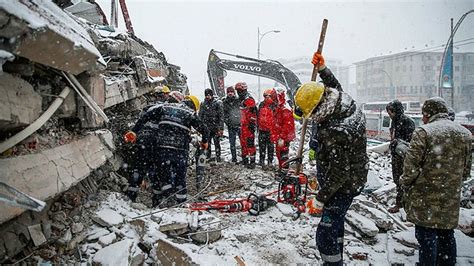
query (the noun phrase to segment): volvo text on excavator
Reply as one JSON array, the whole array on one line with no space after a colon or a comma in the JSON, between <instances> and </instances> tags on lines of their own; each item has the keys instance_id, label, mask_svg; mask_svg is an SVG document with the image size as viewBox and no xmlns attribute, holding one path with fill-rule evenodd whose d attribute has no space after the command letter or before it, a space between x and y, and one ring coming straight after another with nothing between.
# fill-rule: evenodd
<instances>
[{"instance_id":1,"label":"volvo text on excavator","mask_svg":"<svg viewBox=\"0 0 474 266\"><path fill-rule=\"evenodd\" d=\"M295 92L301 84L299 78L290 70L277 61L273 60L263 60L216 51L212 49L209 54L207 70L211 86L211 87L219 97L225 96L225 91L224 78L226 75L226 70L244 73L251 75L259 76L271 79L281 84L287 88L288 98L289 99L293 100L293 96ZM222 54L244 60L238 61L223 59L219 58L216 54Z\"/></svg>"}]
</instances>

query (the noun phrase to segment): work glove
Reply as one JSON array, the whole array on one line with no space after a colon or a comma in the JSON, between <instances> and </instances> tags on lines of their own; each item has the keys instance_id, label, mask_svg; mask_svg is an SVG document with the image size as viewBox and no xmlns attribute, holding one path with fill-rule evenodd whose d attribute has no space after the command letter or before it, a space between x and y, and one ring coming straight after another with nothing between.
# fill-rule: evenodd
<instances>
[{"instance_id":1,"label":"work glove","mask_svg":"<svg viewBox=\"0 0 474 266\"><path fill-rule=\"evenodd\" d=\"M206 142L200 142L200 145L201 149L206 150L208 149L208 143Z\"/></svg>"},{"instance_id":2,"label":"work glove","mask_svg":"<svg viewBox=\"0 0 474 266\"><path fill-rule=\"evenodd\" d=\"M137 136L136 135L133 131L127 131L124 135L124 139L125 143L135 143L136 141Z\"/></svg>"},{"instance_id":3,"label":"work glove","mask_svg":"<svg viewBox=\"0 0 474 266\"><path fill-rule=\"evenodd\" d=\"M317 53L314 53L312 60L312 64L316 66L318 66L318 71L319 71L323 70L326 66L325 67L325 62L324 57L320 54L316 52Z\"/></svg>"},{"instance_id":4,"label":"work glove","mask_svg":"<svg viewBox=\"0 0 474 266\"><path fill-rule=\"evenodd\" d=\"M317 216L321 216L325 204L319 201L315 198L311 198L307 203L308 212L310 215Z\"/></svg>"},{"instance_id":5,"label":"work glove","mask_svg":"<svg viewBox=\"0 0 474 266\"><path fill-rule=\"evenodd\" d=\"M312 161L316 159L316 151L314 149L310 149L309 152L308 156L310 161Z\"/></svg>"},{"instance_id":6,"label":"work glove","mask_svg":"<svg viewBox=\"0 0 474 266\"><path fill-rule=\"evenodd\" d=\"M280 138L279 140L278 138L277 146L281 148L282 147L284 146L285 142L284 140Z\"/></svg>"}]
</instances>

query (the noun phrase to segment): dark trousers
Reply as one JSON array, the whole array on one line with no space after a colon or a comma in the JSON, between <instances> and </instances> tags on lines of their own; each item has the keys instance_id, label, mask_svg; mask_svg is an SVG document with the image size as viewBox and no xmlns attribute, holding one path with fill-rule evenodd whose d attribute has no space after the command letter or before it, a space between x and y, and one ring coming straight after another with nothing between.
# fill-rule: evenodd
<instances>
[{"instance_id":1,"label":"dark trousers","mask_svg":"<svg viewBox=\"0 0 474 266\"><path fill-rule=\"evenodd\" d=\"M344 233L344 222L345 216L353 200L354 195L343 194L341 193L336 193L333 197L326 202L323 211L321 219L316 232L316 243L322 259L324 261L323 265L343 265L343 255Z\"/></svg>"},{"instance_id":2,"label":"dark trousers","mask_svg":"<svg viewBox=\"0 0 474 266\"><path fill-rule=\"evenodd\" d=\"M184 202L187 198L186 175L188 163L188 150L180 150L163 148L159 149L155 157L159 168L157 173L160 180L161 186L159 191L153 191L156 196L154 199L154 206L156 201L159 202L167 198L174 193L175 195L175 199L179 202Z\"/></svg>"},{"instance_id":3,"label":"dark trousers","mask_svg":"<svg viewBox=\"0 0 474 266\"><path fill-rule=\"evenodd\" d=\"M218 134L218 130L216 129L210 131L209 142L209 144L207 154L207 158L210 159L211 157L211 142L213 142L215 147L215 151L216 159L220 159L221 154L220 137Z\"/></svg>"},{"instance_id":4,"label":"dark trousers","mask_svg":"<svg viewBox=\"0 0 474 266\"><path fill-rule=\"evenodd\" d=\"M397 194L396 197L396 204L398 207L402 207L401 200L403 196L401 186L399 182L400 178L403 173L403 165L404 159L393 152L392 155L392 174L393 180L396 185Z\"/></svg>"},{"instance_id":5,"label":"dark trousers","mask_svg":"<svg viewBox=\"0 0 474 266\"><path fill-rule=\"evenodd\" d=\"M228 127L229 139L230 148L232 157L232 162L236 162L237 161L236 144L236 140L238 137L240 133L240 128L238 127Z\"/></svg>"},{"instance_id":6,"label":"dark trousers","mask_svg":"<svg viewBox=\"0 0 474 266\"><path fill-rule=\"evenodd\" d=\"M272 165L274 154L274 145L271 141L270 136L271 135L270 131L259 131L258 139L259 143L259 153L260 157L259 163L262 165L266 164L265 163L265 156L267 153L268 157L268 164Z\"/></svg>"},{"instance_id":7,"label":"dark trousers","mask_svg":"<svg viewBox=\"0 0 474 266\"><path fill-rule=\"evenodd\" d=\"M157 151L157 149L154 144L155 140L151 138L148 138L145 136L138 141L133 147L132 151L132 155L133 159L131 165L132 170L129 179L129 185L128 189L127 194L132 201L135 201L138 195L139 188L144 179L149 180L153 189L159 189L158 169L158 165L155 159L155 155Z\"/></svg>"},{"instance_id":8,"label":"dark trousers","mask_svg":"<svg viewBox=\"0 0 474 266\"><path fill-rule=\"evenodd\" d=\"M456 261L457 252L456 247L456 241L454 237L454 230L450 229L436 229L419 226L415 224L415 235L417 240L420 245L419 254L419 265L455 265Z\"/></svg>"}]
</instances>

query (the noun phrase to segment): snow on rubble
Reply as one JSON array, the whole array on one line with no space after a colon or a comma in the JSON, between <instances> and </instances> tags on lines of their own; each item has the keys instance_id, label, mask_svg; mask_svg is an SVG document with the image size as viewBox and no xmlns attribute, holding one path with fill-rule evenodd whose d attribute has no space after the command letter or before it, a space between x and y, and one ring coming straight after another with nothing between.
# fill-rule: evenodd
<instances>
[{"instance_id":1,"label":"snow on rubble","mask_svg":"<svg viewBox=\"0 0 474 266\"><path fill-rule=\"evenodd\" d=\"M259 216L253 216L246 212L224 213L213 211L192 211L187 208L151 209L140 203L131 203L122 193L101 191L104 197L98 206L92 219L95 223L86 229L86 238L80 245L83 261L101 265L121 265L151 263L171 264L175 263L211 265L246 264L285 264L302 263L307 264L321 262L315 241L315 232L320 219L303 213L296 221L292 217L294 210L291 206L281 203L264 211ZM350 264L364 264L389 265L395 263L414 265L418 258L417 244L413 225L407 222L403 211L394 216L408 226L408 231L403 230L380 210L380 206L385 208L394 203L395 187L391 180L390 159L386 155L370 154L371 166L368 183L366 188L368 192L356 197L348 213L345 226L344 253L344 261ZM259 194L275 190L279 186L274 172L260 169L248 170L239 165L212 162L208 167L208 178L204 182L210 184L205 192L196 198L191 197L198 192L194 189L194 167L189 167L188 180L191 202L204 200L245 198L251 192ZM458 252L458 264L474 264L473 240L460 231L455 229ZM466 226L474 222L471 209L461 208L460 224ZM230 159L226 151L227 142L223 140L224 160ZM310 174L313 167L309 165L307 170Z\"/></svg>"}]
</instances>

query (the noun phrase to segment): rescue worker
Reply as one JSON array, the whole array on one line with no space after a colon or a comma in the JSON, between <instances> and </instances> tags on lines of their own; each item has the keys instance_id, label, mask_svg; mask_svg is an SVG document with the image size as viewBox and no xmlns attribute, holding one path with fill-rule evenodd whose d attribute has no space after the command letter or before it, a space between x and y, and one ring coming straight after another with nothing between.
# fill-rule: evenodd
<instances>
[{"instance_id":1,"label":"rescue worker","mask_svg":"<svg viewBox=\"0 0 474 266\"><path fill-rule=\"evenodd\" d=\"M403 175L399 181L404 191L403 204L407 213L407 219L415 224L415 236L420 246L419 251L419 265L456 265L456 241L454 237L454 230L458 225L460 202L460 191L463 181L469 178L472 158L471 149L472 137L470 131L449 119L446 102L441 97L434 97L425 101L422 107L423 120L424 124L415 129L404 162Z\"/></svg>"},{"instance_id":2,"label":"rescue worker","mask_svg":"<svg viewBox=\"0 0 474 266\"><path fill-rule=\"evenodd\" d=\"M221 152L220 139L223 135L224 119L224 115L222 103L221 101L214 98L214 94L213 90L209 88L205 90L205 99L202 104L199 111L199 117L207 127L209 131L210 136L210 140L214 142L216 159L217 163L221 161ZM209 160L211 157L211 146L209 146L207 153L207 159Z\"/></svg>"},{"instance_id":3,"label":"rescue worker","mask_svg":"<svg viewBox=\"0 0 474 266\"><path fill-rule=\"evenodd\" d=\"M296 138L295 131L295 122L293 116L293 112L291 108L286 103L285 94L285 90L281 88L276 90L277 94L277 106L275 110L275 130L276 138L275 136L276 154L280 169L288 168L288 165L284 166L283 167L283 163L289 159L289 144Z\"/></svg>"},{"instance_id":4,"label":"rescue worker","mask_svg":"<svg viewBox=\"0 0 474 266\"><path fill-rule=\"evenodd\" d=\"M397 143L401 140L409 143L411 139L413 132L415 128L415 124L413 120L404 114L404 109L402 104L399 100L395 99L388 103L386 107L387 112L392 121L390 128L391 141L390 145L392 168L392 176L397 188L396 202L394 206L388 209L389 212L394 213L398 212L401 207L401 203L402 193L401 188L399 182L400 177L403 172L403 164L404 158L397 153L396 150Z\"/></svg>"},{"instance_id":5,"label":"rescue worker","mask_svg":"<svg viewBox=\"0 0 474 266\"><path fill-rule=\"evenodd\" d=\"M251 169L255 169L255 156L256 152L255 143L256 118L256 112L257 110L255 101L248 91L247 84L244 82L239 82L234 86L239 96L241 113L241 121L240 140L242 151L242 164Z\"/></svg>"},{"instance_id":6,"label":"rescue worker","mask_svg":"<svg viewBox=\"0 0 474 266\"><path fill-rule=\"evenodd\" d=\"M334 88L330 86L340 84L329 69L325 67L323 55L315 53L312 63L318 66L320 76L326 86L316 82L310 82L303 85L298 89L295 95L295 104L302 112L305 117L314 119L317 124L318 161L320 170L324 172L319 181L320 189L317 193L312 207L322 215L316 234L316 243L324 264L343 265L343 244L345 215L355 196L359 194L366 183L368 170L368 157L366 152L365 117L361 110L353 99L339 88Z\"/></svg>"},{"instance_id":7,"label":"rescue worker","mask_svg":"<svg viewBox=\"0 0 474 266\"><path fill-rule=\"evenodd\" d=\"M168 86L164 85L165 86L159 87L159 86L155 88L156 94L157 95L156 100L158 102L166 102L168 99L170 95L171 90L170 90Z\"/></svg>"},{"instance_id":8,"label":"rescue worker","mask_svg":"<svg viewBox=\"0 0 474 266\"><path fill-rule=\"evenodd\" d=\"M138 187L146 176L150 179L153 190L152 203L153 207L158 206L162 200L167 198L174 194L175 200L179 203L185 201L187 197L186 178L191 128L195 128L202 136L201 144L204 149L207 148L208 136L208 131L206 127L195 113L199 107L199 101L194 97L188 97L180 103L168 103L158 104L148 109L145 114L139 118L132 130L125 134L125 138L126 142L136 142L138 160L142 161L142 166L137 173L130 181L128 196L134 201L138 193Z\"/></svg>"},{"instance_id":9,"label":"rescue worker","mask_svg":"<svg viewBox=\"0 0 474 266\"><path fill-rule=\"evenodd\" d=\"M224 121L227 126L228 131L230 148L232 158L230 162L237 163L236 139L239 135L240 129L240 103L239 98L236 96L235 89L231 86L226 89L227 96L223 99Z\"/></svg>"},{"instance_id":10,"label":"rescue worker","mask_svg":"<svg viewBox=\"0 0 474 266\"><path fill-rule=\"evenodd\" d=\"M268 168L272 167L273 163L274 151L274 144L276 137L276 133L274 127L275 122L274 119L274 112L276 105L277 98L275 89L271 88L264 91L263 95L264 99L259 105L257 112L258 139L259 147L259 164L263 170L267 170ZM267 153L268 166L265 163L265 157Z\"/></svg>"}]
</instances>

